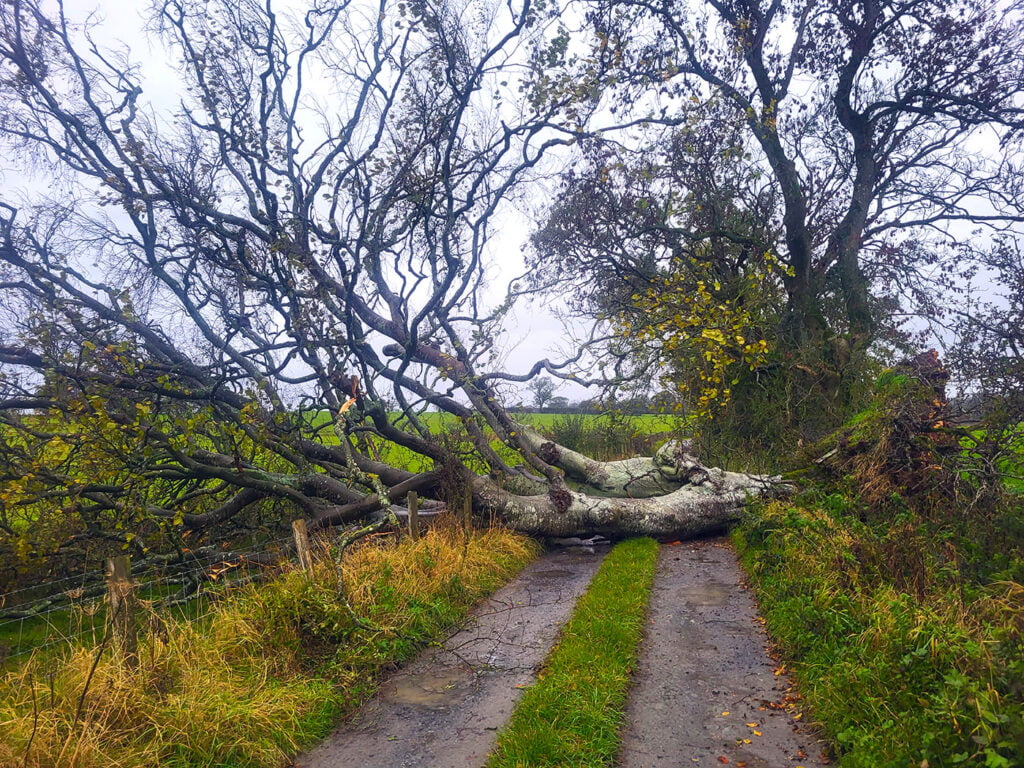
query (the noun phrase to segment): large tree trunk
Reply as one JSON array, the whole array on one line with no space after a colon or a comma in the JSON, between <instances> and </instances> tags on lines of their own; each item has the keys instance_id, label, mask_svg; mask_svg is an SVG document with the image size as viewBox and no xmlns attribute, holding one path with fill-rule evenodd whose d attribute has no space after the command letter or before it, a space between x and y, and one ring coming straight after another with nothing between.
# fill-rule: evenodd
<instances>
[{"instance_id":1,"label":"large tree trunk","mask_svg":"<svg viewBox=\"0 0 1024 768\"><path fill-rule=\"evenodd\" d=\"M471 476L470 481L474 509L481 517L494 516L513 529L535 536L556 537L600 535L612 538L646 535L664 539L690 538L718 530L738 520L745 504L758 497L784 495L793 489L776 477L729 472L702 466L685 443L669 443L653 456L612 462L597 462L532 433L530 442L545 446L539 452L577 481L580 491L557 486L527 476L499 479L488 476ZM406 486L428 494L439 492L437 473L401 473L393 478L403 480L388 493L391 500L401 503ZM334 508L331 515L313 521L318 526L343 523L382 507L373 495L353 504ZM435 504L432 514L442 508Z\"/></svg>"},{"instance_id":2,"label":"large tree trunk","mask_svg":"<svg viewBox=\"0 0 1024 768\"><path fill-rule=\"evenodd\" d=\"M687 442L669 441L652 456L601 463L549 440L529 428L522 429L530 446L544 461L563 470L581 489L552 488L547 494L518 495L484 477L475 479L473 491L476 506L495 512L511 528L533 535L560 537L598 534L613 538L642 535L664 538L689 538L717 530L737 520L746 502L762 495L782 495L792 489L778 478L729 472L703 466Z\"/></svg>"},{"instance_id":3,"label":"large tree trunk","mask_svg":"<svg viewBox=\"0 0 1024 768\"><path fill-rule=\"evenodd\" d=\"M787 491L788 487L771 478L728 473L713 468L710 481L698 485L688 484L657 497L645 498L599 497L571 491L537 496L517 496L503 491L482 478L478 482L475 496L478 501L498 514L502 521L514 529L531 535L559 537L600 534L612 538L643 535L666 539L692 538L720 529L738 520L745 504L750 500L766 493L775 494Z\"/></svg>"},{"instance_id":4,"label":"large tree trunk","mask_svg":"<svg viewBox=\"0 0 1024 768\"><path fill-rule=\"evenodd\" d=\"M586 485L606 495L630 498L649 498L672 492L689 483L698 483L708 480L708 471L695 456L688 442L668 441L651 457L640 457L617 461L600 462L551 441L532 429L524 428L523 432L531 448L545 461L562 469L570 479Z\"/></svg>"}]
</instances>

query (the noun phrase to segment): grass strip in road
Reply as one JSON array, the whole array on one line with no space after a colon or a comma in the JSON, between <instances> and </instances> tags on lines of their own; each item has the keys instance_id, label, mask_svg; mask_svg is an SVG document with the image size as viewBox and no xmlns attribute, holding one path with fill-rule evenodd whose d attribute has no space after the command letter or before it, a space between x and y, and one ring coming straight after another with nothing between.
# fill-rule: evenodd
<instances>
[{"instance_id":1,"label":"grass strip in road","mask_svg":"<svg viewBox=\"0 0 1024 768\"><path fill-rule=\"evenodd\" d=\"M539 681L524 694L505 729L499 734L497 747L487 764L488 768L524 768L536 766L612 766L619 743L618 732L623 721L629 685L642 634L659 548L655 541L645 538L622 542L609 553L566 624L539 677Z\"/></svg>"}]
</instances>

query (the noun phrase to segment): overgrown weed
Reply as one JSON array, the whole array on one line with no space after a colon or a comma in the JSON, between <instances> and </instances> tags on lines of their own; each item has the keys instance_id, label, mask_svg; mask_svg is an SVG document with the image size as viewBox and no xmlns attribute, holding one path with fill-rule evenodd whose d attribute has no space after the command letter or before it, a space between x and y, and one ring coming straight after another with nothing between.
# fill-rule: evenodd
<instances>
[{"instance_id":1,"label":"overgrown weed","mask_svg":"<svg viewBox=\"0 0 1024 768\"><path fill-rule=\"evenodd\" d=\"M771 503L749 518L733 535L758 595L768 627L784 658L793 665L809 710L835 745L843 768L886 765L977 766L1008 768L1024 765L1024 585L1006 580L980 581L972 579L955 540L937 533L933 523L907 515L888 524L859 520L855 502L840 504L833 494L826 505Z\"/></svg>"},{"instance_id":2,"label":"overgrown weed","mask_svg":"<svg viewBox=\"0 0 1024 768\"><path fill-rule=\"evenodd\" d=\"M141 638L137 665L94 647L73 648L62 661L31 659L0 681L0 765L39 768L91 768L95 766L282 766L300 749L326 734L337 717L367 696L382 670L407 657L457 623L473 603L508 579L536 553L532 541L498 528L468 536L456 526L432 528L421 540L380 540L357 544L337 563L329 547L322 549L309 575L291 568L267 584L247 587L216 607L206 622L171 620Z\"/></svg>"}]
</instances>

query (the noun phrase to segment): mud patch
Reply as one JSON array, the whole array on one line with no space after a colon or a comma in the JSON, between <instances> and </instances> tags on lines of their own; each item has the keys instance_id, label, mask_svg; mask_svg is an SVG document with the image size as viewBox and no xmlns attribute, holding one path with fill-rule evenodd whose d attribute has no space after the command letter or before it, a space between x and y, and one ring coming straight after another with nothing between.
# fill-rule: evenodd
<instances>
[{"instance_id":1,"label":"mud patch","mask_svg":"<svg viewBox=\"0 0 1024 768\"><path fill-rule=\"evenodd\" d=\"M737 588L736 584L714 583L712 582L678 590L682 600L689 605L697 606L724 605L730 600L732 594Z\"/></svg>"},{"instance_id":2,"label":"mud patch","mask_svg":"<svg viewBox=\"0 0 1024 768\"><path fill-rule=\"evenodd\" d=\"M415 705L433 708L444 708L459 698L465 685L472 681L473 673L466 670L447 668L427 671L416 674L398 674L382 687L380 696L385 701L408 705Z\"/></svg>"},{"instance_id":3,"label":"mud patch","mask_svg":"<svg viewBox=\"0 0 1024 768\"><path fill-rule=\"evenodd\" d=\"M572 576L572 571L561 569L551 569L536 572L533 576L538 579L554 579Z\"/></svg>"}]
</instances>

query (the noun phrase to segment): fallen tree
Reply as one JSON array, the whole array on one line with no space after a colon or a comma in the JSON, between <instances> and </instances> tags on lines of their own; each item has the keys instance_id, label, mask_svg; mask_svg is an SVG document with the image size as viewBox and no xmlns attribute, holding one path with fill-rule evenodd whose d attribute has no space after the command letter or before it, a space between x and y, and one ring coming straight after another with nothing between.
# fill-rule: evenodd
<instances>
[{"instance_id":1,"label":"fallen tree","mask_svg":"<svg viewBox=\"0 0 1024 768\"><path fill-rule=\"evenodd\" d=\"M563 537L599 534L610 537L641 535L670 539L691 538L719 530L738 519L743 506L752 498L765 492L782 493L787 488L776 479L727 473L717 470L715 474L723 476L723 483L710 482L699 485L686 485L663 495L642 499L614 497L604 498L571 491L541 496L515 496L488 488L478 493L485 507L497 510L507 524L520 531L546 537Z\"/></svg>"},{"instance_id":2,"label":"fallen tree","mask_svg":"<svg viewBox=\"0 0 1024 768\"><path fill-rule=\"evenodd\" d=\"M518 284L499 297L487 292L487 239L492 219L552 148L574 143L597 102L574 91L538 91L546 74L541 61L560 45L558 21L537 12L531 1L486 7L491 22L480 27L445 2L381 4L379 18L321 1L287 24L267 5L168 0L156 4L151 27L181 65L180 107L172 117L144 99L143 76L124 56L97 43L104 30L28 0L0 8L0 95L8 106L0 137L50 174L54 187L25 205L0 198L0 479L4 502L0 530L13 541L73 533L144 551L162 541L302 515L315 527L357 524L415 492L441 503L471 498L474 510L535 534L695 535L730 522L748 498L773 487L772 480L704 468L685 444L671 443L652 457L600 464L520 426L502 404L501 384L528 381L542 372L568 378L587 347L569 361L541 361L520 375L488 368ZM446 439L423 414L444 412L461 440ZM322 92L342 94L333 114L319 107ZM496 124L494 97L517 103ZM389 445L404 452L400 463L380 460Z\"/></svg>"}]
</instances>

